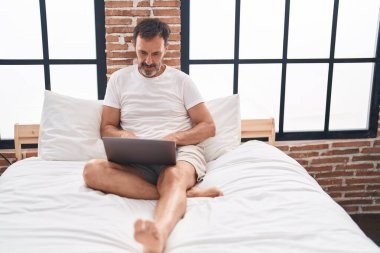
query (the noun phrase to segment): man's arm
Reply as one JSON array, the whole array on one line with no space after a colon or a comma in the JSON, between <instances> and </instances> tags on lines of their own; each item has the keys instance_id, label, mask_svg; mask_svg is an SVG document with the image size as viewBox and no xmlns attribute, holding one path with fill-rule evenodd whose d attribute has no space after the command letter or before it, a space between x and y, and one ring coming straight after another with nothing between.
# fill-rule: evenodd
<instances>
[{"instance_id":1,"label":"man's arm","mask_svg":"<svg viewBox=\"0 0 380 253\"><path fill-rule=\"evenodd\" d=\"M169 140L176 141L177 145L188 145L197 144L201 142L210 137L215 136L216 129L214 122L210 113L204 103L201 103L189 109L188 111L193 127L186 131L177 132L164 137L163 139Z\"/></svg>"},{"instance_id":2,"label":"man's arm","mask_svg":"<svg viewBox=\"0 0 380 253\"><path fill-rule=\"evenodd\" d=\"M104 137L134 137L136 136L133 132L120 129L119 127L120 121L120 109L115 108L107 106L104 105L103 107L101 123L101 136Z\"/></svg>"}]
</instances>

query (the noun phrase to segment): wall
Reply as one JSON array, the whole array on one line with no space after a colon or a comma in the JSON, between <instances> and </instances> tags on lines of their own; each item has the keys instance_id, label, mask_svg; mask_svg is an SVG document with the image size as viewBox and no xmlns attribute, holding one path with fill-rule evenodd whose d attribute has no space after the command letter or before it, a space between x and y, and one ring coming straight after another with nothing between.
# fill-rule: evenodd
<instances>
[{"instance_id":1,"label":"wall","mask_svg":"<svg viewBox=\"0 0 380 253\"><path fill-rule=\"evenodd\" d=\"M297 160L316 179L326 192L345 208L350 214L359 213L380 213L380 137L371 139L339 140L283 142L278 142L276 146ZM169 50L165 58L165 63L176 68L180 68L180 1L149 1L145 0L139 1L112 1L106 0L106 39L107 61L107 72L108 76L115 71L125 66L132 65L135 54L131 41L133 28L140 19L147 17L158 17L170 25L172 32L169 43ZM0 168L6 164L5 160L0 160ZM13 151L9 151L6 156L14 157Z\"/></svg>"}]
</instances>

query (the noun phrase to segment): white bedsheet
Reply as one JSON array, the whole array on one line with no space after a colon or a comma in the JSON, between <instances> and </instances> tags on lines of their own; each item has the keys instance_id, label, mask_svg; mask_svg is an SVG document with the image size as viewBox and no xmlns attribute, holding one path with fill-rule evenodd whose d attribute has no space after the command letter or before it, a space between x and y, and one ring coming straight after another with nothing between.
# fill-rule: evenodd
<instances>
[{"instance_id":1,"label":"white bedsheet","mask_svg":"<svg viewBox=\"0 0 380 253\"><path fill-rule=\"evenodd\" d=\"M379 248L369 239L363 233L340 206L331 199L297 162L277 149L259 141L250 141L212 162L208 164L208 172L200 187L217 186L224 190L225 196L220 198L198 198L188 199L188 207L185 217L178 224L169 239L165 252L175 253L184 252L245 252L249 253L254 252L380 252ZM13 164L0 178L0 253L41 252L140 252L142 248L133 238L133 223L138 218L151 218L156 201L134 200L89 189L84 184L82 176L83 162L43 161L37 158L30 158Z\"/></svg>"}]
</instances>

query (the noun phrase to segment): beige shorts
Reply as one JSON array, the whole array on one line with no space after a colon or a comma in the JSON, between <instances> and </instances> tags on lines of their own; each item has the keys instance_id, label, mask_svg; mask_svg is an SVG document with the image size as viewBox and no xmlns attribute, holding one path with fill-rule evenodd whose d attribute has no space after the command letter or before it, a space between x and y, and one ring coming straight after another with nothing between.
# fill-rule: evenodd
<instances>
[{"instance_id":1,"label":"beige shorts","mask_svg":"<svg viewBox=\"0 0 380 253\"><path fill-rule=\"evenodd\" d=\"M177 161L185 161L189 163L194 167L197 174L197 182L202 181L206 171L206 164L204 152L204 148L194 145L188 145L186 146L182 146L177 149ZM129 164L133 167L137 169L141 172L145 180L152 184L156 185L159 176L161 172L166 166L162 165L151 165L133 164Z\"/></svg>"},{"instance_id":2,"label":"beige shorts","mask_svg":"<svg viewBox=\"0 0 380 253\"><path fill-rule=\"evenodd\" d=\"M197 182L198 182L202 181L204 176L205 176L206 170L206 163L204 151L204 148L196 145L188 145L186 146L182 146L178 148L177 153L177 161L185 161L193 165L197 174Z\"/></svg>"}]
</instances>

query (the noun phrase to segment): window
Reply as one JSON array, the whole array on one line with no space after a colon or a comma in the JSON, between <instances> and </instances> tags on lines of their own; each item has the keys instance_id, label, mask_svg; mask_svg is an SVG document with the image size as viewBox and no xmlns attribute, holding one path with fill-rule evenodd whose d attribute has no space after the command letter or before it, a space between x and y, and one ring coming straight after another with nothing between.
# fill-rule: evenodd
<instances>
[{"instance_id":1,"label":"window","mask_svg":"<svg viewBox=\"0 0 380 253\"><path fill-rule=\"evenodd\" d=\"M51 90L66 95L87 99L103 99L106 85L105 34L104 1L90 0L77 1L73 0L20 0L18 1L4 1L0 9L0 32L3 36L0 42L0 129L1 136L0 148L13 148L13 129L15 123L26 124L39 123L43 102L44 90Z\"/></svg>"},{"instance_id":2,"label":"window","mask_svg":"<svg viewBox=\"0 0 380 253\"><path fill-rule=\"evenodd\" d=\"M379 51L378 38L380 0L363 1L359 0L223 0L183 0L181 4L182 26L181 43L182 49L181 62L182 70L190 75L206 99L240 93L242 119L274 117L276 124L277 140L348 138L375 137L377 133L379 105L378 96L379 92L380 64L376 64L380 59L377 55Z\"/></svg>"}]
</instances>

